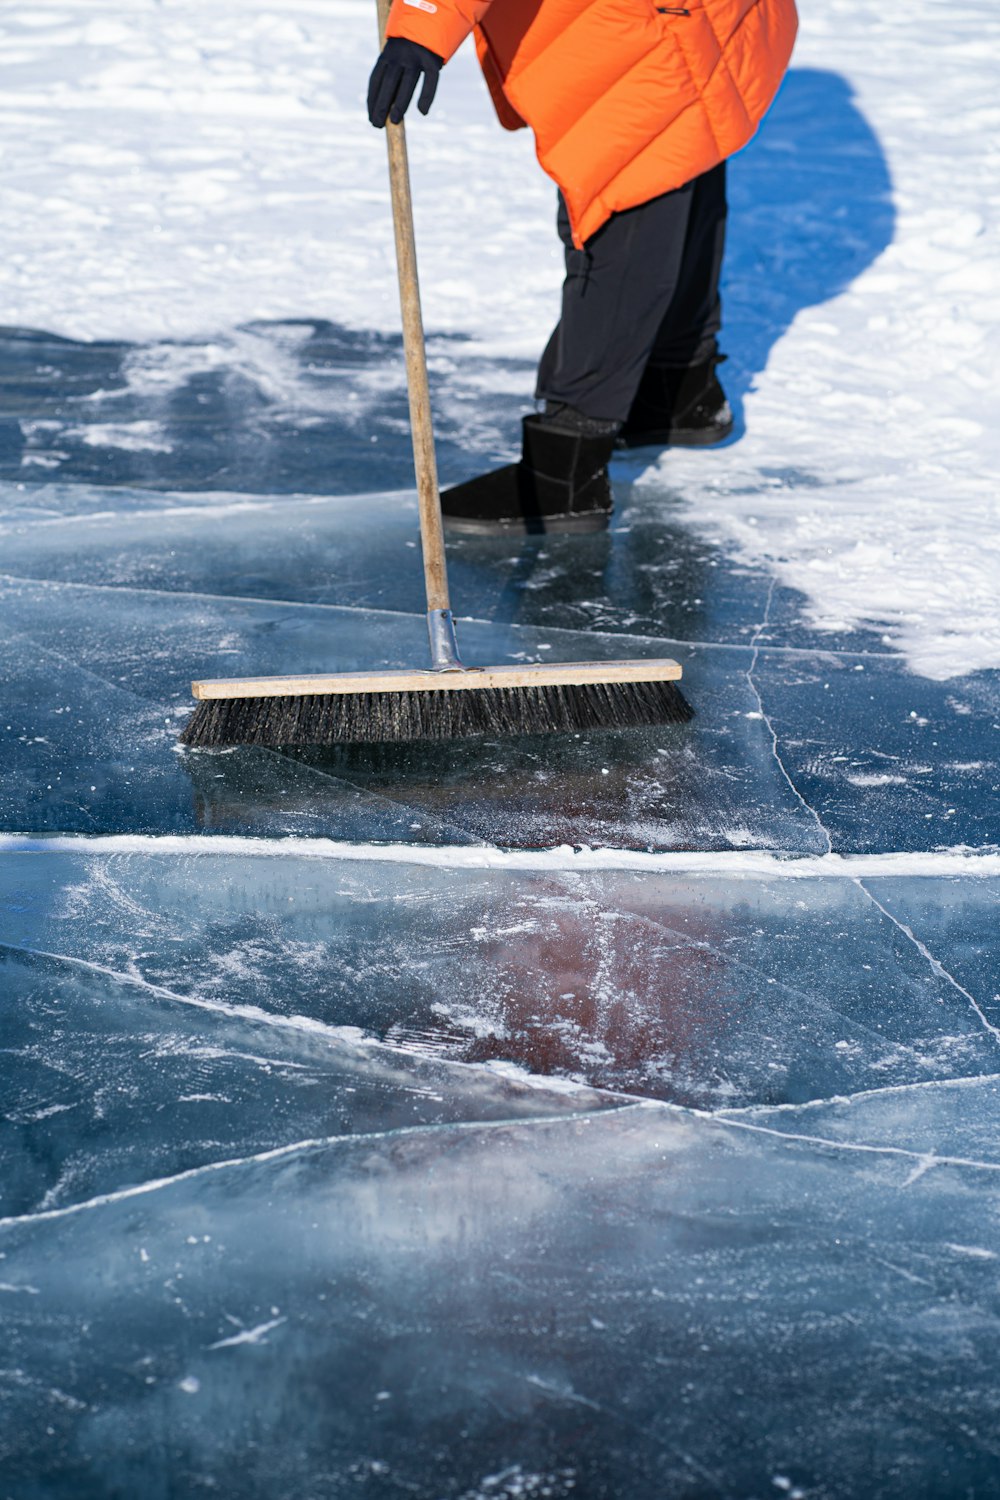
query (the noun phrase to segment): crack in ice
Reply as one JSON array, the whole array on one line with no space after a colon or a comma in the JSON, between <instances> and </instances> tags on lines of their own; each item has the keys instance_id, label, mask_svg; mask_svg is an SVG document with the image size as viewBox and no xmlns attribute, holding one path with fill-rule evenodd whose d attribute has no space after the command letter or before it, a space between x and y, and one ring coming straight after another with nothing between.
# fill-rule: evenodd
<instances>
[{"instance_id":1,"label":"crack in ice","mask_svg":"<svg viewBox=\"0 0 1000 1500\"><path fill-rule=\"evenodd\" d=\"M450 1132L463 1133L548 1125L585 1123L608 1114L617 1114L637 1110L637 1102L629 1101L597 1113L584 1110L555 1116L549 1115L527 1116L511 1120L461 1121L400 1127L388 1130L310 1138L245 1156L204 1163L175 1174L110 1191L79 1202L37 1212L0 1218L0 1230L59 1220L133 1199L226 1170L269 1163L298 1155L312 1155L324 1150L395 1141L411 1137L428 1137Z\"/></svg>"},{"instance_id":2,"label":"crack in ice","mask_svg":"<svg viewBox=\"0 0 1000 1500\"><path fill-rule=\"evenodd\" d=\"M9 631L5 638L7 642L24 643L38 653L58 663L68 671L95 683L104 694L113 693L142 705L156 706L158 699L148 698L104 676L81 662L50 646L46 646L24 631ZM81 806L80 811L87 812L86 808Z\"/></svg>"},{"instance_id":3,"label":"crack in ice","mask_svg":"<svg viewBox=\"0 0 1000 1500\"><path fill-rule=\"evenodd\" d=\"M287 610L318 611L422 622L424 617L419 610L394 610L375 604L349 604L266 596L215 593L203 590L158 588L133 584L104 584L5 572L0 574L0 584L139 596L184 601L205 601L220 604L239 604ZM701 651L727 651L745 654L754 647L738 641L714 641L695 638L678 639L625 631L566 626L553 627L522 621L501 621L493 617L459 614L456 619L461 625L500 628L519 634L533 633L550 637L559 636L592 640L595 634L608 641L645 645L662 650L663 646ZM767 647L772 654L813 659L819 657L898 661L894 653L860 649L843 650L835 647L801 647L772 644Z\"/></svg>"},{"instance_id":4,"label":"crack in ice","mask_svg":"<svg viewBox=\"0 0 1000 1500\"><path fill-rule=\"evenodd\" d=\"M876 1263L885 1267L909 1282L933 1288L934 1283L928 1279L920 1276L874 1253L870 1258Z\"/></svg>"},{"instance_id":5,"label":"crack in ice","mask_svg":"<svg viewBox=\"0 0 1000 1500\"><path fill-rule=\"evenodd\" d=\"M825 843L825 854L833 854L832 838L815 808L809 803L796 786L781 757L778 746L778 734L770 717L765 710L762 697L754 677L760 653L760 641L770 622L770 611L777 582L777 578L771 578L762 619L757 627L750 643L752 658L745 675L748 685L756 700L758 711L771 737L773 757L786 783L802 807L813 819Z\"/></svg>"},{"instance_id":6,"label":"crack in ice","mask_svg":"<svg viewBox=\"0 0 1000 1500\"><path fill-rule=\"evenodd\" d=\"M335 604L318 601L286 599L279 597L220 594L205 591L159 588L129 584L101 584L64 579L49 579L36 576L1 573L0 584L19 585L51 590L63 589L115 595L133 595L181 601L204 601L226 604L241 604L290 610L312 610L345 614L379 615L403 620L422 621L425 617L417 611L393 610L378 606ZM461 617L469 623L487 625L493 622L472 617Z\"/></svg>"},{"instance_id":7,"label":"crack in ice","mask_svg":"<svg viewBox=\"0 0 1000 1500\"><path fill-rule=\"evenodd\" d=\"M110 980L124 988L135 988L158 999L203 1011L222 1019L248 1021L252 1024L315 1036L340 1049L354 1048L389 1065L412 1067L415 1055L410 1049L370 1037L359 1028L349 1026L337 1027L304 1015L281 1015L253 1005L224 1003L195 995L185 995L146 979L139 973L125 973L87 959L0 941L0 953L21 954L80 969ZM630 1100L631 1096L621 1092L578 1083L560 1076L525 1073L513 1081L534 1091L578 1095L581 1107L586 1095L595 1100L593 1113L612 1111L613 1105L604 1106L599 1101ZM432 1060L435 1068L453 1074L475 1072L495 1079L499 1076L492 1067L436 1057ZM283 1060L274 1059L274 1067L287 1066ZM431 1059L421 1058L428 1066Z\"/></svg>"},{"instance_id":8,"label":"crack in ice","mask_svg":"<svg viewBox=\"0 0 1000 1500\"><path fill-rule=\"evenodd\" d=\"M739 1120L725 1118L718 1114L704 1114L704 1118L709 1119L721 1127L764 1135L778 1140L850 1153L897 1157L915 1163L915 1169L902 1184L905 1188L936 1166L948 1166L1000 1173L1000 1161L996 1162L916 1151L903 1147L856 1142L848 1142L796 1132L787 1132Z\"/></svg>"},{"instance_id":9,"label":"crack in ice","mask_svg":"<svg viewBox=\"0 0 1000 1500\"><path fill-rule=\"evenodd\" d=\"M984 1028L996 1042L1000 1043L1000 1029L989 1020L976 998L939 961L908 925L889 911L865 885L862 878L857 878L857 885L877 908L907 939L916 949L935 975L950 985L966 999Z\"/></svg>"},{"instance_id":10,"label":"crack in ice","mask_svg":"<svg viewBox=\"0 0 1000 1500\"><path fill-rule=\"evenodd\" d=\"M959 1077L915 1080L910 1083L891 1085L802 1101L777 1104L759 1104L725 1107L715 1112L715 1118L725 1119L757 1113L772 1115L787 1113L796 1113L833 1105L851 1105L862 1100L896 1094L905 1094L915 1091L939 1090L990 1083L1000 1083L1000 1074L971 1074Z\"/></svg>"},{"instance_id":11,"label":"crack in ice","mask_svg":"<svg viewBox=\"0 0 1000 1500\"><path fill-rule=\"evenodd\" d=\"M221 1339L207 1347L211 1351L245 1345L256 1345L267 1342L266 1335L288 1321L286 1317L277 1317L254 1328L242 1330L236 1334L227 1338Z\"/></svg>"}]
</instances>

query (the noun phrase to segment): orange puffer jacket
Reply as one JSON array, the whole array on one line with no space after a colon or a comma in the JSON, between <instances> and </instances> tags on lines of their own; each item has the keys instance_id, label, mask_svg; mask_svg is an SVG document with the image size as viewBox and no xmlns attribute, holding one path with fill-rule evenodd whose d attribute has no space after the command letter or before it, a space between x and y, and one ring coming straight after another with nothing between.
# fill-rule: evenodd
<instances>
[{"instance_id":1,"label":"orange puffer jacket","mask_svg":"<svg viewBox=\"0 0 1000 1500\"><path fill-rule=\"evenodd\" d=\"M680 0L668 7L657 7L652 0L394 0L387 35L410 38L449 60L470 31L475 31L478 56L503 124L512 129L528 124L534 129L539 162L564 193L576 244L581 245L613 214L682 185L745 146L771 102L787 67L797 27L795 0Z\"/></svg>"}]
</instances>

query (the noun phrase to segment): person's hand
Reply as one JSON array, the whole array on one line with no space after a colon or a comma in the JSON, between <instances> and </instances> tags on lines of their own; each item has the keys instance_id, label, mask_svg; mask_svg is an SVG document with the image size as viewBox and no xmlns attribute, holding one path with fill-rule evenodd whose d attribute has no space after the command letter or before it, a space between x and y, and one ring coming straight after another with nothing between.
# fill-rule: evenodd
<instances>
[{"instance_id":1,"label":"person's hand","mask_svg":"<svg viewBox=\"0 0 1000 1500\"><path fill-rule=\"evenodd\" d=\"M433 100L443 59L432 51L406 38L392 37L387 40L371 75L368 92L368 111L371 124L378 128L384 127L387 117L394 125L401 122L410 103L419 79L424 77L417 107L422 114L427 115Z\"/></svg>"}]
</instances>

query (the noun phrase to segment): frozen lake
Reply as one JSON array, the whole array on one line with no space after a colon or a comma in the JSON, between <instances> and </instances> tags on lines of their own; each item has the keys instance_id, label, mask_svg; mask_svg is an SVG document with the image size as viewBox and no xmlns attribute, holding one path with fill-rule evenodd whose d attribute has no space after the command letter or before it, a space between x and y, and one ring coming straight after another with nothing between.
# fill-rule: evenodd
<instances>
[{"instance_id":1,"label":"frozen lake","mask_svg":"<svg viewBox=\"0 0 1000 1500\"><path fill-rule=\"evenodd\" d=\"M637 458L616 463L617 519L604 538L453 544L453 591L470 662L677 654L697 717L690 726L583 738L325 753L179 751L192 676L423 662L425 646L398 370L372 421L303 431L248 395L224 360L212 378L115 397L122 366L180 355L9 333L0 343L4 393L0 899L5 1099L0 1244L4 1493L25 1500L136 1495L542 1497L993 1494L997 1477L1000 986L996 800L1000 687L990 671L939 682L915 676L875 632L818 629L795 592L685 525L678 496ZM400 355L329 327L249 330L333 385L346 411L375 359ZM494 458L488 435L443 453L444 467ZM511 378L471 361L454 378Z\"/></svg>"}]
</instances>

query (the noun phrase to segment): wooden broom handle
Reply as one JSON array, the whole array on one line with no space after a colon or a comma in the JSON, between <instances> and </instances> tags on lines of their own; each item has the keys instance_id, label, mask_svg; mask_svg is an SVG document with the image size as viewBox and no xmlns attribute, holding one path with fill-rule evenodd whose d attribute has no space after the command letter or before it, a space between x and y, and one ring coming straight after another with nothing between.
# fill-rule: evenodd
<instances>
[{"instance_id":1,"label":"wooden broom handle","mask_svg":"<svg viewBox=\"0 0 1000 1500\"><path fill-rule=\"evenodd\" d=\"M408 160L404 125L388 122L385 126L409 401L414 462L417 485L426 594L428 611L446 611L450 608L445 559L445 547L434 444L415 245ZM391 0L378 0L380 46L384 44Z\"/></svg>"}]
</instances>

